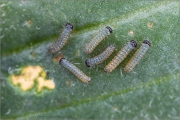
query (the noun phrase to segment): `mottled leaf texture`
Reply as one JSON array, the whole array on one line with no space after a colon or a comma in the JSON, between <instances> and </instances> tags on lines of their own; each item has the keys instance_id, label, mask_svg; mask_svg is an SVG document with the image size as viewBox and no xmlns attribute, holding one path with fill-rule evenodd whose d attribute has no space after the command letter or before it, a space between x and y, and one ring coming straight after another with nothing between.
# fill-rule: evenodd
<instances>
[{"instance_id":1,"label":"mottled leaf texture","mask_svg":"<svg viewBox=\"0 0 180 120\"><path fill-rule=\"evenodd\" d=\"M180 120L180 112L179 75L180 69L179 48L179 9L180 5L179 1L173 0L86 0L0 0L0 28L1 50L1 73L0 77L1 81L1 119L12 119L31 120L36 119L41 120L48 119L90 119L147 120ZM36 93L37 82L31 90L26 91L22 91L19 86L12 85L11 76L21 74L21 70L29 66L41 66L46 73L46 79L51 79L55 84L55 88L51 90L47 89L43 89L40 93ZM83 83L67 70L58 64L58 60L53 59L55 55L48 52L48 47L58 39L66 23L71 23L74 27L66 45L62 48L61 52L67 60L74 64L86 74L91 77L91 81L88 85ZM118 52L122 47L132 39L136 40L138 45L115 70L110 73L104 72L104 68ZM135 52L140 46L145 39L151 41L151 46L143 58L135 68L129 73L124 72L124 68L127 63ZM91 54L84 54L85 47L95 34L107 26L110 26L113 30L112 34L100 43ZM111 44L114 44L116 48L115 52L106 60L102 64L88 68L83 61L97 55L103 51Z\"/></svg>"}]
</instances>

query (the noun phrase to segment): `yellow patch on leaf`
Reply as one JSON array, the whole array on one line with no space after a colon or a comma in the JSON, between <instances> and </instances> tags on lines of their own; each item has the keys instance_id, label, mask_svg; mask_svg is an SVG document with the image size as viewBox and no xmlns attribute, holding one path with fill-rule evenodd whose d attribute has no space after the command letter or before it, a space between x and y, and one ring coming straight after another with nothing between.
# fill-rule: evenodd
<instances>
[{"instance_id":1,"label":"yellow patch on leaf","mask_svg":"<svg viewBox=\"0 0 180 120\"><path fill-rule=\"evenodd\" d=\"M37 92L41 92L43 89L44 88L51 89L51 90L55 88L55 83L51 80L46 80L46 73L43 69L42 67L38 66L28 66L24 68L23 68L21 72L21 75L12 75L11 78L13 84L16 85L20 85L20 88L24 91L30 90L31 89L35 86L35 82L37 82L38 83L37 88Z\"/></svg>"}]
</instances>

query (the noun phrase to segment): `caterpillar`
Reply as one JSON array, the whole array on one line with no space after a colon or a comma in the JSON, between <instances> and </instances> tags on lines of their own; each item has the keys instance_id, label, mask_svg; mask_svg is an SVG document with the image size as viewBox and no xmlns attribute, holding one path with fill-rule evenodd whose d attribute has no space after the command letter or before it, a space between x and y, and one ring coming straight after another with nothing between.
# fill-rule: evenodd
<instances>
[{"instance_id":1,"label":"caterpillar","mask_svg":"<svg viewBox=\"0 0 180 120\"><path fill-rule=\"evenodd\" d=\"M50 53L54 53L58 51L63 48L63 46L67 43L68 37L69 37L71 32L73 29L73 25L69 23L68 22L65 26L64 30L62 32L60 38L59 36L59 40L55 41L54 44L53 44L49 47L49 51Z\"/></svg>"},{"instance_id":2,"label":"caterpillar","mask_svg":"<svg viewBox=\"0 0 180 120\"><path fill-rule=\"evenodd\" d=\"M108 73L113 71L124 59L125 57L126 59L126 57L130 51L134 49L137 45L136 41L132 40L122 48L117 54L108 64L104 69L105 72L109 72Z\"/></svg>"},{"instance_id":3,"label":"caterpillar","mask_svg":"<svg viewBox=\"0 0 180 120\"><path fill-rule=\"evenodd\" d=\"M66 68L68 70L73 74L79 79L83 82L85 83L89 83L91 80L91 78L86 75L79 69L74 65L67 60L63 57L62 57L59 62L59 64Z\"/></svg>"},{"instance_id":4,"label":"caterpillar","mask_svg":"<svg viewBox=\"0 0 180 120\"><path fill-rule=\"evenodd\" d=\"M113 45L111 45L105 49L102 53L92 58L86 60L85 63L87 67L92 67L90 66L96 65L101 63L105 60L112 54L115 49L115 46Z\"/></svg>"},{"instance_id":5,"label":"caterpillar","mask_svg":"<svg viewBox=\"0 0 180 120\"><path fill-rule=\"evenodd\" d=\"M137 63L138 65L138 63L145 54L151 45L151 44L148 40L144 40L141 47L137 50L133 56L127 64L124 69L125 72L131 72L136 65Z\"/></svg>"},{"instance_id":6,"label":"caterpillar","mask_svg":"<svg viewBox=\"0 0 180 120\"><path fill-rule=\"evenodd\" d=\"M93 38L90 42L90 43L86 45L84 52L85 50L85 54L86 52L88 54L92 52L95 48L106 36L110 35L111 32L112 34L112 28L108 26L103 30L101 31L93 37Z\"/></svg>"}]
</instances>

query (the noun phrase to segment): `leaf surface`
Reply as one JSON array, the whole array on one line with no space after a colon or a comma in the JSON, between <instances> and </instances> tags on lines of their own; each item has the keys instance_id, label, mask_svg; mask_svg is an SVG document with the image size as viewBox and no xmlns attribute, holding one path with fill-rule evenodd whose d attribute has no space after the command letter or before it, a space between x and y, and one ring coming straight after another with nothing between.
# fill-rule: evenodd
<instances>
[{"instance_id":1,"label":"leaf surface","mask_svg":"<svg viewBox=\"0 0 180 120\"><path fill-rule=\"evenodd\" d=\"M1 16L2 22L0 23L1 29L1 49L2 53L1 60L1 113L3 119L30 119L34 118L43 119L50 119L54 118L67 119L65 118L73 119L77 118L88 119L172 119L179 119L179 77L179 35L179 1L143 1L139 0L131 1L87 1L83 0L75 1L55 0L51 1L47 0L17 1L10 0L0 2ZM30 65L40 65L48 74L48 78L53 79L56 85L55 90L45 90L40 94L36 94L34 89L27 92L21 91L19 87L11 85L10 76L10 70L14 71ZM136 39L139 48L144 39L151 41L152 45L144 57L131 73L125 73L123 69L133 54L137 49L131 52L128 56L113 72L108 74L104 72L104 68L107 64L127 42L132 39ZM92 78L91 83L87 85L78 80L76 77L56 62L53 61L53 57L47 50L49 45L58 39L59 35L68 21L74 25L74 29L68 41L61 51L66 59L74 64L85 73ZM113 33L99 44L92 54L86 55L83 51L85 46L92 38L92 37L107 25L112 27ZM99 65L91 68L87 68L84 63L86 59L99 54L110 44L114 44L117 49L106 61Z\"/></svg>"}]
</instances>

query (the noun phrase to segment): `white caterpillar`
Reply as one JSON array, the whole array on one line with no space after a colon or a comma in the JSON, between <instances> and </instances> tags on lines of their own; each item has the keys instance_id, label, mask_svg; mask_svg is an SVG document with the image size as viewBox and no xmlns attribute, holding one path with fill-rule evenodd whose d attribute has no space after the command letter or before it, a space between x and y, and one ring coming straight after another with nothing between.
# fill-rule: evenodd
<instances>
[{"instance_id":1,"label":"white caterpillar","mask_svg":"<svg viewBox=\"0 0 180 120\"><path fill-rule=\"evenodd\" d=\"M87 67L92 67L90 66L96 65L101 63L109 57L113 52L115 48L115 46L113 45L111 45L105 49L102 53L92 58L86 60L85 63Z\"/></svg>"},{"instance_id":2,"label":"white caterpillar","mask_svg":"<svg viewBox=\"0 0 180 120\"><path fill-rule=\"evenodd\" d=\"M100 31L97 35L94 36L92 40L91 40L89 44L87 44L84 51L85 51L85 53L89 54L90 53L94 50L97 45L107 36L111 34L109 33L112 33L112 31L111 27L107 26L104 30Z\"/></svg>"},{"instance_id":3,"label":"white caterpillar","mask_svg":"<svg viewBox=\"0 0 180 120\"><path fill-rule=\"evenodd\" d=\"M107 63L109 64L104 68L105 72L109 72L108 73L113 71L124 59L125 57L126 59L126 57L130 51L134 49L137 45L137 43L133 40L131 40L128 44L123 47L118 53L110 62L111 63Z\"/></svg>"},{"instance_id":4,"label":"white caterpillar","mask_svg":"<svg viewBox=\"0 0 180 120\"><path fill-rule=\"evenodd\" d=\"M137 63L138 65L138 63L145 54L151 45L151 44L148 40L144 40L141 47L137 50L133 56L127 64L124 69L124 71L129 72L131 72L136 65Z\"/></svg>"},{"instance_id":5,"label":"white caterpillar","mask_svg":"<svg viewBox=\"0 0 180 120\"><path fill-rule=\"evenodd\" d=\"M91 80L91 78L86 75L79 69L74 65L68 61L64 58L61 58L59 62L59 64L60 64L72 73L79 79L83 82L85 83L89 83Z\"/></svg>"},{"instance_id":6,"label":"white caterpillar","mask_svg":"<svg viewBox=\"0 0 180 120\"><path fill-rule=\"evenodd\" d=\"M56 42L49 47L49 51L50 53L54 53L58 51L63 48L63 46L67 43L68 37L69 37L71 32L73 29L73 25L69 23L68 22L65 26L64 30L62 32L60 38L59 36L59 40L55 41Z\"/></svg>"}]
</instances>

